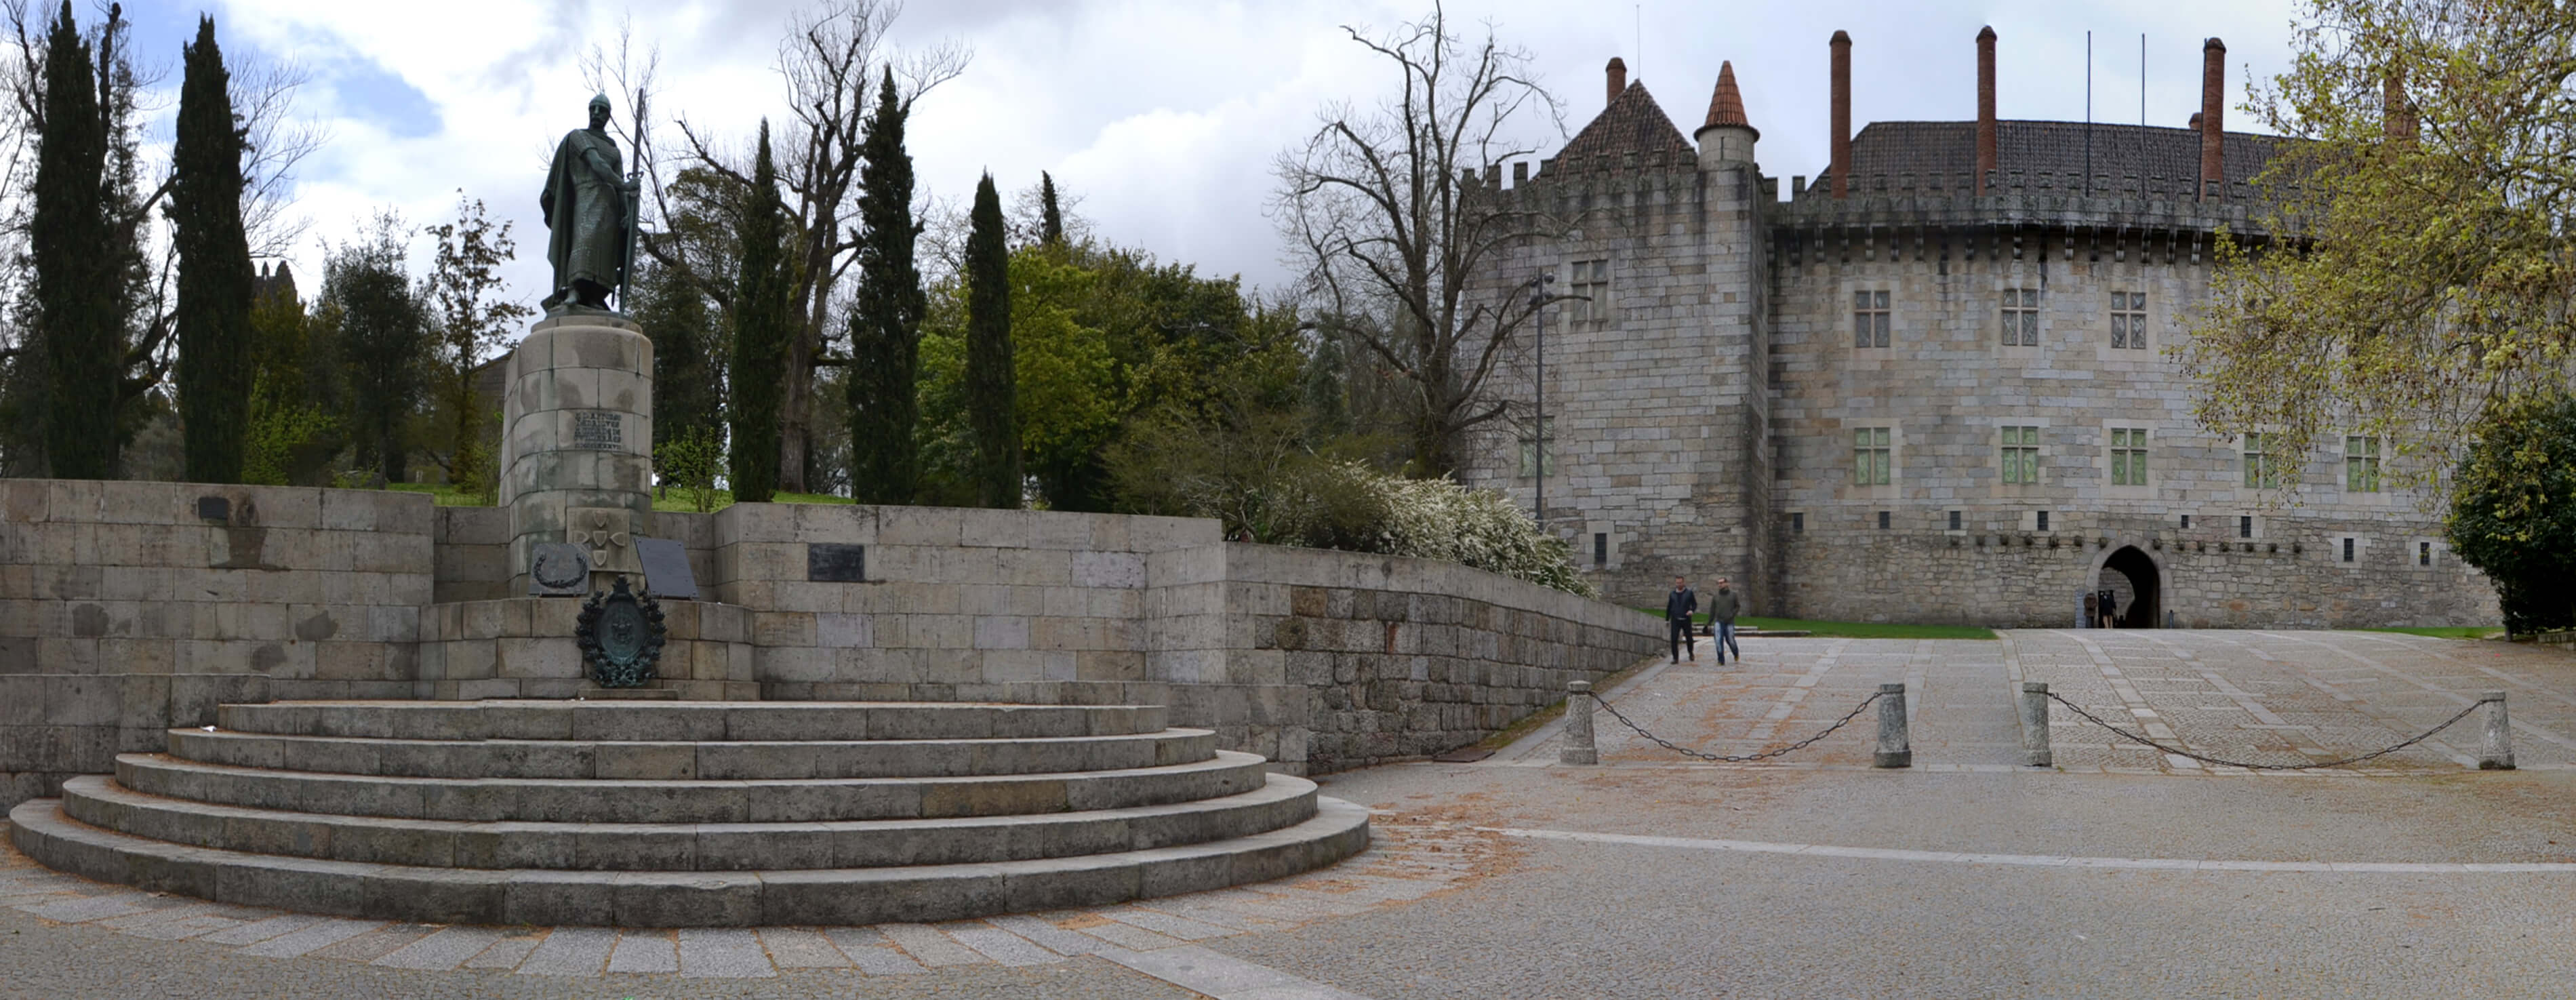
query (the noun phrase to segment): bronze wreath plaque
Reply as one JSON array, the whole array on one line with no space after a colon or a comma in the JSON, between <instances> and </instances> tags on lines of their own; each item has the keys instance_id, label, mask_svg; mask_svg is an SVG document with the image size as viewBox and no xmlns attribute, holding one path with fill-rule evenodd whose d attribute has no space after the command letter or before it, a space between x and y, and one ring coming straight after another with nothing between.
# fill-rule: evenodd
<instances>
[{"instance_id":1,"label":"bronze wreath plaque","mask_svg":"<svg viewBox=\"0 0 2576 1000\"><path fill-rule=\"evenodd\" d=\"M576 638L589 675L600 687L617 688L640 687L655 677L655 668L665 640L664 614L651 597L632 592L626 576L618 575L610 592L594 592L586 599L577 621Z\"/></svg>"}]
</instances>

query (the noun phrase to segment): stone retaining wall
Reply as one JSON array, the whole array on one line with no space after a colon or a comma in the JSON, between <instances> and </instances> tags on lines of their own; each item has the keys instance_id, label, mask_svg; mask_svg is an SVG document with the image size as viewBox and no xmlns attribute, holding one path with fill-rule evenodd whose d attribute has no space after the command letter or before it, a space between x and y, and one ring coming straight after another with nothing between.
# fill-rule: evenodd
<instances>
[{"instance_id":1,"label":"stone retaining wall","mask_svg":"<svg viewBox=\"0 0 2576 1000\"><path fill-rule=\"evenodd\" d=\"M0 798L11 802L52 791L71 773L106 773L116 752L160 749L167 727L209 723L217 701L410 696L420 609L433 598L433 505L427 495L395 492L134 482L0 480Z\"/></svg>"}]
</instances>

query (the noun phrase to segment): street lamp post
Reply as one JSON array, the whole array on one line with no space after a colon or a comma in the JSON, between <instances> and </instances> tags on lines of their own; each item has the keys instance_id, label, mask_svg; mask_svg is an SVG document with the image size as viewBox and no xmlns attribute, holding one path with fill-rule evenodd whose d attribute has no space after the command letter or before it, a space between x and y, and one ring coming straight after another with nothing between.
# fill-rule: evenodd
<instances>
[{"instance_id":1,"label":"street lamp post","mask_svg":"<svg viewBox=\"0 0 2576 1000\"><path fill-rule=\"evenodd\" d=\"M1530 305L1535 321L1535 355L1534 413L1535 417L1533 470L1535 478L1534 519L1544 534L1547 530L1545 507L1545 484L1549 467L1548 438L1544 401L1545 387L1545 340L1544 307L1547 301L1545 287L1553 278L1553 273L1542 273L1531 280Z\"/></svg>"}]
</instances>

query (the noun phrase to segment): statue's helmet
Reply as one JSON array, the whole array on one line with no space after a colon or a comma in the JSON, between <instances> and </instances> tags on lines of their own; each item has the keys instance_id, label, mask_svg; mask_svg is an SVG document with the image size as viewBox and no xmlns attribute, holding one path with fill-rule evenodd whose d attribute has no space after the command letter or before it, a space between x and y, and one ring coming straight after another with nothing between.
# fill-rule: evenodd
<instances>
[{"instance_id":1,"label":"statue's helmet","mask_svg":"<svg viewBox=\"0 0 2576 1000\"><path fill-rule=\"evenodd\" d=\"M594 110L605 110L611 107L611 100L604 92L595 94L589 101L589 107Z\"/></svg>"}]
</instances>

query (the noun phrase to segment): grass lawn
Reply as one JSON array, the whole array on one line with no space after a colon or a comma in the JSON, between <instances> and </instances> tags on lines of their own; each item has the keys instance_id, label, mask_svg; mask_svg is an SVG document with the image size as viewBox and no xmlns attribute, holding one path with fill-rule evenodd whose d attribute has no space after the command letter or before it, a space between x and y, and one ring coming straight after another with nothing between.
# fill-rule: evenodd
<instances>
[{"instance_id":1,"label":"grass lawn","mask_svg":"<svg viewBox=\"0 0 2576 1000\"><path fill-rule=\"evenodd\" d=\"M2487 626L2441 627L2387 627L2358 629L2362 631L2397 633L2440 638L2472 639L2502 638L2506 632L2501 625Z\"/></svg>"},{"instance_id":2,"label":"grass lawn","mask_svg":"<svg viewBox=\"0 0 2576 1000\"><path fill-rule=\"evenodd\" d=\"M484 506L480 498L461 491L451 484L392 484L388 488L395 491L425 493L432 496L437 506ZM696 512L695 504L684 491L675 488L665 492L654 501L655 511L680 512ZM776 503L850 504L855 502L849 498L825 494L779 492L773 497ZM714 495L710 510L719 510L733 503L730 491L717 490Z\"/></svg>"},{"instance_id":3,"label":"grass lawn","mask_svg":"<svg viewBox=\"0 0 2576 1000\"><path fill-rule=\"evenodd\" d=\"M1863 623L1739 616L1737 624L1769 631L1803 630L1817 637L1857 638L1990 640L1996 638L1991 629L1972 626ZM1661 619L1662 609L1636 608L1641 613ZM1707 614L1694 614L1694 624L1706 625L1709 620Z\"/></svg>"}]
</instances>

